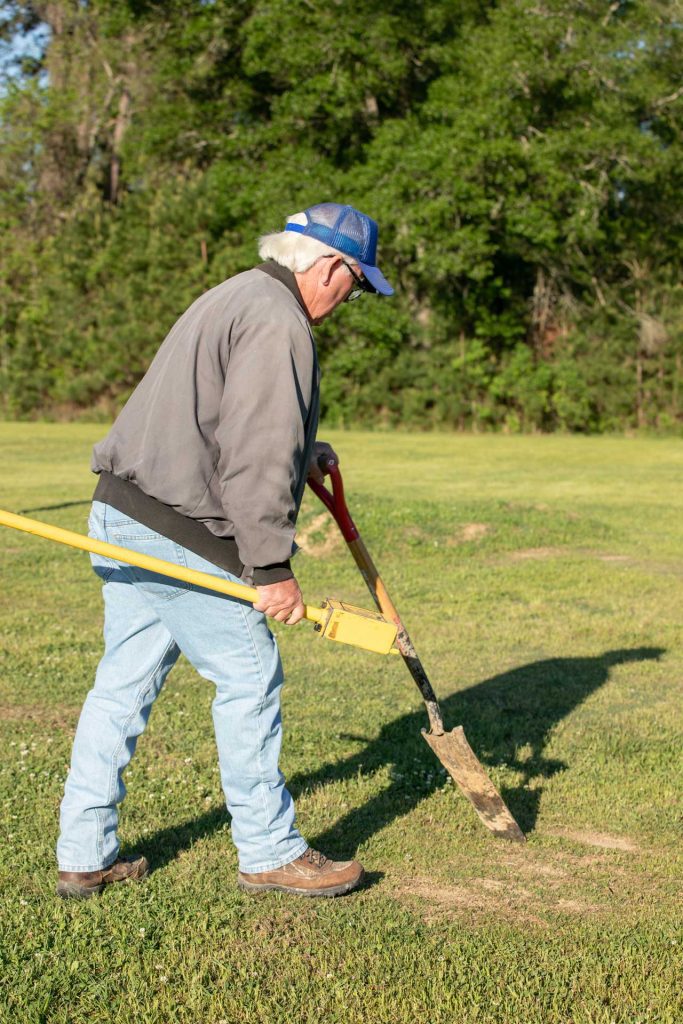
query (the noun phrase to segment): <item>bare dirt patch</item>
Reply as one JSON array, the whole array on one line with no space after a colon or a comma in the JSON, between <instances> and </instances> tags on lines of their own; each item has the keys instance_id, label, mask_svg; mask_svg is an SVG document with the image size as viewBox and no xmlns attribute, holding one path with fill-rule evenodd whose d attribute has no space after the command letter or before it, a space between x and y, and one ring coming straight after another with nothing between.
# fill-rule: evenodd
<instances>
[{"instance_id":1,"label":"bare dirt patch","mask_svg":"<svg viewBox=\"0 0 683 1024\"><path fill-rule=\"evenodd\" d=\"M639 848L636 843L626 837L591 831L559 829L561 830L554 830L555 834L589 846L635 853L639 852Z\"/></svg>"},{"instance_id":2,"label":"bare dirt patch","mask_svg":"<svg viewBox=\"0 0 683 1024\"><path fill-rule=\"evenodd\" d=\"M474 541L483 538L489 531L489 525L482 523L468 523L461 527L459 536L461 541Z\"/></svg>"},{"instance_id":3,"label":"bare dirt patch","mask_svg":"<svg viewBox=\"0 0 683 1024\"><path fill-rule=\"evenodd\" d=\"M484 523L466 523L461 526L453 538L451 538L446 542L447 546L456 546L463 543L479 541L490 532L490 526Z\"/></svg>"},{"instance_id":4,"label":"bare dirt patch","mask_svg":"<svg viewBox=\"0 0 683 1024\"><path fill-rule=\"evenodd\" d=\"M474 866L472 876L450 880L421 876L401 879L393 889L396 898L409 904L424 921L436 924L439 920L463 918L473 923L485 924L495 919L547 928L559 916L612 915L638 912L639 904L633 893L643 896L643 882L638 857L617 864L609 849L636 851L635 844L624 837L586 831L572 832L558 830L552 833L578 839L591 848L580 853L567 850L525 848L521 850L500 851L500 857L493 857L491 877L479 877Z\"/></svg>"},{"instance_id":5,"label":"bare dirt patch","mask_svg":"<svg viewBox=\"0 0 683 1024\"><path fill-rule=\"evenodd\" d=\"M531 895L525 888L494 879L474 878L457 885L447 884L424 878L412 878L404 881L398 889L397 894L402 897L417 898L424 904L421 908L426 921L433 921L445 915L466 914L471 917L502 917L535 924L546 928L546 923L529 909Z\"/></svg>"},{"instance_id":6,"label":"bare dirt patch","mask_svg":"<svg viewBox=\"0 0 683 1024\"><path fill-rule=\"evenodd\" d=\"M18 704L19 705L0 705L0 721L14 721L30 723L35 723L52 728L72 731L76 724L80 711L80 706L72 708L65 706L49 707L43 708L38 706Z\"/></svg>"},{"instance_id":7,"label":"bare dirt patch","mask_svg":"<svg viewBox=\"0 0 683 1024\"><path fill-rule=\"evenodd\" d=\"M324 512L313 519L308 526L297 533L296 542L303 552L312 557L327 557L342 544L341 534L327 512Z\"/></svg>"},{"instance_id":8,"label":"bare dirt patch","mask_svg":"<svg viewBox=\"0 0 683 1024\"><path fill-rule=\"evenodd\" d=\"M557 547L540 547L536 548L522 549L510 553L509 558L514 561L519 560L541 560L549 558L556 557L566 554L564 549Z\"/></svg>"},{"instance_id":9,"label":"bare dirt patch","mask_svg":"<svg viewBox=\"0 0 683 1024\"><path fill-rule=\"evenodd\" d=\"M517 881L482 878L472 878L455 885L420 877L405 880L396 891L396 895L413 903L426 923L435 923L444 918L463 916L475 921L505 920L519 924L529 924L542 928L550 927L548 917L556 914L579 915L604 913L610 909L611 894L605 889L606 903L597 903L573 894L577 881L561 869L536 863L528 866L528 871L518 873L524 875L524 886Z\"/></svg>"},{"instance_id":10,"label":"bare dirt patch","mask_svg":"<svg viewBox=\"0 0 683 1024\"><path fill-rule=\"evenodd\" d=\"M597 905L584 903L578 900L574 900L560 899L557 904L557 909L562 912L582 915L588 913L594 913L599 911L603 908Z\"/></svg>"},{"instance_id":11,"label":"bare dirt patch","mask_svg":"<svg viewBox=\"0 0 683 1024\"><path fill-rule=\"evenodd\" d=\"M565 868L542 861L537 857L531 858L525 849L525 856L514 856L506 857L504 861L505 865L516 873L520 873L531 878L540 878L561 884L571 876Z\"/></svg>"}]
</instances>

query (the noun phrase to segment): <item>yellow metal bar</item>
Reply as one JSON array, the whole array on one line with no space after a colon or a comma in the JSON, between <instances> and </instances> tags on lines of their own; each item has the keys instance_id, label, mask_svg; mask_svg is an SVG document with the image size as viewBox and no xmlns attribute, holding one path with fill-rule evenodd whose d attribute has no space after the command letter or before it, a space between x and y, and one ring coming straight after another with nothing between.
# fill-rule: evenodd
<instances>
[{"instance_id":1,"label":"yellow metal bar","mask_svg":"<svg viewBox=\"0 0 683 1024\"><path fill-rule=\"evenodd\" d=\"M179 580L232 597L254 603L258 600L258 592L256 588L227 580L115 545L0 509L0 524L34 535ZM322 608L306 605L304 617L315 624L316 631L322 637L377 653L386 654L392 652L398 627L375 613L345 605L329 598Z\"/></svg>"},{"instance_id":2,"label":"yellow metal bar","mask_svg":"<svg viewBox=\"0 0 683 1024\"><path fill-rule=\"evenodd\" d=\"M185 582L252 603L259 599L256 588L226 580L201 571L195 570L118 546L0 509L0 524L75 548L87 551ZM324 625L328 618L328 613L314 606L305 606L305 619Z\"/></svg>"}]
</instances>

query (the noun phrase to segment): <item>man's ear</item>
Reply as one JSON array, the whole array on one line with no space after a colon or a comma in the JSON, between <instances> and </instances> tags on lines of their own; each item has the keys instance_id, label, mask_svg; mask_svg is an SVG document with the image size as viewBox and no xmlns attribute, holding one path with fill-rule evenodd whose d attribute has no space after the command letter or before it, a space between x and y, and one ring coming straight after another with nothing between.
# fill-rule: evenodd
<instances>
[{"instance_id":1,"label":"man's ear","mask_svg":"<svg viewBox=\"0 0 683 1024\"><path fill-rule=\"evenodd\" d=\"M342 261L340 257L335 257L321 261L324 266L320 279L322 285L328 286L333 274Z\"/></svg>"}]
</instances>

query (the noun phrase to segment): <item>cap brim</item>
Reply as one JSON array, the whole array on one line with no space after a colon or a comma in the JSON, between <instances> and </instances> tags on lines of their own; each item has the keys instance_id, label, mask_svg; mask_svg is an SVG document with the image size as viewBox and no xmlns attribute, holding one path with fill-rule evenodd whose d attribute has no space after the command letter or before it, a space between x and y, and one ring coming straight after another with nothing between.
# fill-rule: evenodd
<instances>
[{"instance_id":1,"label":"cap brim","mask_svg":"<svg viewBox=\"0 0 683 1024\"><path fill-rule=\"evenodd\" d=\"M364 276L375 289L379 293L386 296L394 295L394 290L377 267L368 265L358 261L359 266L363 272Z\"/></svg>"}]
</instances>

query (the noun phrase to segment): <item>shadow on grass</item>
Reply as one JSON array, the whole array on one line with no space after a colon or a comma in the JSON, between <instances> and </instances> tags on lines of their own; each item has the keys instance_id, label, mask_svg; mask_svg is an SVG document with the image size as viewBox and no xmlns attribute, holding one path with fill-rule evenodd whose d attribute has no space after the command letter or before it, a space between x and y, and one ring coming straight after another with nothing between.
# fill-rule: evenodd
<instances>
[{"instance_id":1,"label":"shadow on grass","mask_svg":"<svg viewBox=\"0 0 683 1024\"><path fill-rule=\"evenodd\" d=\"M484 766L507 765L522 774L518 786L503 788L501 794L525 833L534 829L543 787L525 788L531 780L546 779L569 766L543 756L552 728L608 680L611 667L631 662L660 659L665 649L645 647L610 651L595 657L560 658L534 662L495 676L445 699L440 703L447 729L463 723L469 742ZM287 783L294 797L328 783L373 774L385 766L391 766L392 783L361 807L343 816L327 831L309 839L313 845L335 857L352 857L360 846L383 827L406 814L444 783L438 762L428 750L420 732L428 720L422 711L401 716L383 727L377 738L350 737L365 745L357 753L341 761L324 764L317 772L294 774ZM227 814L223 807L146 837L144 846L157 869L172 860L184 848L226 826Z\"/></svg>"},{"instance_id":2,"label":"shadow on grass","mask_svg":"<svg viewBox=\"0 0 683 1024\"><path fill-rule=\"evenodd\" d=\"M183 851L189 849L197 842L212 835L221 830L226 829L226 840L229 816L225 806L219 806L197 817L167 827L150 834L139 837L129 848L141 849L150 861L152 871L156 871L172 861Z\"/></svg>"},{"instance_id":3,"label":"shadow on grass","mask_svg":"<svg viewBox=\"0 0 683 1024\"><path fill-rule=\"evenodd\" d=\"M18 514L23 515L29 515L33 513L64 509L72 507L88 505L92 504L92 498L83 500L70 501L57 504L40 506L26 509L21 509Z\"/></svg>"},{"instance_id":4,"label":"shadow on grass","mask_svg":"<svg viewBox=\"0 0 683 1024\"><path fill-rule=\"evenodd\" d=\"M609 651L597 657L549 659L525 665L487 679L440 702L446 728L463 725L472 748L485 766L506 765L522 774L517 786L502 788L501 794L525 833L534 830L543 787L525 788L531 780L547 778L568 767L565 763L543 756L552 728L607 681L611 667L629 662L660 659L664 649L644 647ZM439 763L427 749L420 730L426 725L426 714L419 712L405 715L384 726L379 735L356 754L339 762L326 764L313 774L295 775L288 782L293 796L326 783L373 773L387 765L391 767L392 780L389 786L374 798L338 820L329 830L311 839L318 848L331 850L338 856L350 856L378 830L407 813L444 783Z\"/></svg>"}]
</instances>

